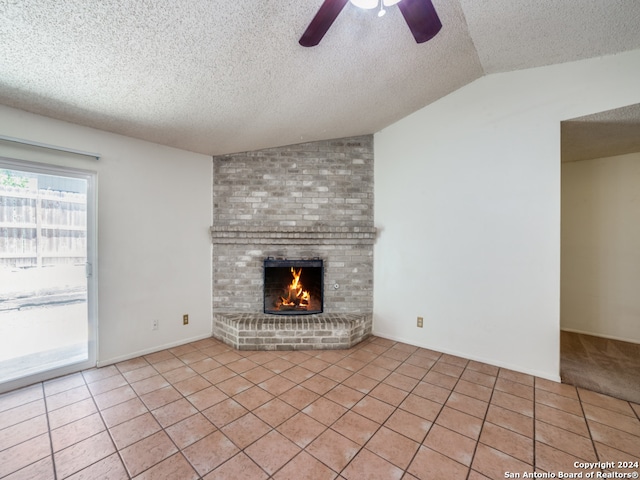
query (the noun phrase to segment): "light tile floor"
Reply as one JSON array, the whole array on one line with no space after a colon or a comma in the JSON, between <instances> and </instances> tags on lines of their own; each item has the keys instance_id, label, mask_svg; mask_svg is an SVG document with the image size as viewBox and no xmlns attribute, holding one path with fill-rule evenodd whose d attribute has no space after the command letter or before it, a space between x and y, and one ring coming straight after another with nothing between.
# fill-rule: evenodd
<instances>
[{"instance_id":1,"label":"light tile floor","mask_svg":"<svg viewBox=\"0 0 640 480\"><path fill-rule=\"evenodd\" d=\"M211 338L98 369L92 369L0 395L0 479L175 479L347 479L500 479L534 472L595 474L592 478L606 478L612 470L633 475L640 467L618 468L617 462L640 462L640 405L493 366L372 336L352 349L290 352L238 352ZM615 465L583 466L598 461Z\"/></svg>"}]
</instances>

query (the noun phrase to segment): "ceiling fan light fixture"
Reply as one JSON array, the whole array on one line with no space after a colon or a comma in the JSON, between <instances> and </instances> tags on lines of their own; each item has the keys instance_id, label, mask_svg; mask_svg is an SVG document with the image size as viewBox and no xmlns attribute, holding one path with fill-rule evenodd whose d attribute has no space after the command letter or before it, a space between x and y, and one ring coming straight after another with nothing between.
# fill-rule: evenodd
<instances>
[{"instance_id":1,"label":"ceiling fan light fixture","mask_svg":"<svg viewBox=\"0 0 640 480\"><path fill-rule=\"evenodd\" d=\"M359 8L364 9L372 9L378 7L379 3L379 0L349 0L353 5Z\"/></svg>"},{"instance_id":2,"label":"ceiling fan light fixture","mask_svg":"<svg viewBox=\"0 0 640 480\"><path fill-rule=\"evenodd\" d=\"M350 3L359 8L372 9L379 6L378 16L386 15L385 7L397 5L417 43L423 43L433 38L443 27L431 0L324 0L315 16L299 40L300 45L304 47L312 47L318 45L333 23L345 6Z\"/></svg>"},{"instance_id":3,"label":"ceiling fan light fixture","mask_svg":"<svg viewBox=\"0 0 640 480\"><path fill-rule=\"evenodd\" d=\"M359 8L364 9L371 9L375 8L379 6L389 7L394 5L400 2L402 0L384 0L381 2L378 0L349 0L352 4Z\"/></svg>"}]
</instances>

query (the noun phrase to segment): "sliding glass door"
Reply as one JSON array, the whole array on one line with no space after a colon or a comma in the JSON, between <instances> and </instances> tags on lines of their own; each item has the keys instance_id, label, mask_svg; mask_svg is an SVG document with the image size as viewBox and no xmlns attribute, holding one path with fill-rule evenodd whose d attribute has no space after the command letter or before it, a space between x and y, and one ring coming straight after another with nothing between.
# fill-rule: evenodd
<instances>
[{"instance_id":1,"label":"sliding glass door","mask_svg":"<svg viewBox=\"0 0 640 480\"><path fill-rule=\"evenodd\" d=\"M0 159L0 391L52 377L95 365L95 314L93 265L95 229L94 174L85 172Z\"/></svg>"}]
</instances>

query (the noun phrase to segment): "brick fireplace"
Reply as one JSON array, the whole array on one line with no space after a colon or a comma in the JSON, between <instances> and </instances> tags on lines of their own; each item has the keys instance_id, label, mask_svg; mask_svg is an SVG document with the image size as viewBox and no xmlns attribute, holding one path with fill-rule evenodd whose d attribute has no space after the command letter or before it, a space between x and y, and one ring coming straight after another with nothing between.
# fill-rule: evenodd
<instances>
[{"instance_id":1,"label":"brick fireplace","mask_svg":"<svg viewBox=\"0 0 640 480\"><path fill-rule=\"evenodd\" d=\"M213 335L238 349L253 350L347 348L367 337L371 331L373 303L373 245L376 233L373 221L373 136L362 136L343 139L308 143L245 153L214 157L213 201L214 223L211 229L213 248ZM299 260L322 259L324 266L324 306L321 314L275 316L263 313L263 265L266 258Z\"/></svg>"}]
</instances>

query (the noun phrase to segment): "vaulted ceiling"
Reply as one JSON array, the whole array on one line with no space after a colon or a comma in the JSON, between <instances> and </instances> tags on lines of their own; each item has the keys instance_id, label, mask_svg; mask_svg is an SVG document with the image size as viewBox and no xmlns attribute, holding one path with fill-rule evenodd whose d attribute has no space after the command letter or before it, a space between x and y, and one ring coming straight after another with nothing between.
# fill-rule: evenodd
<instances>
[{"instance_id":1,"label":"vaulted ceiling","mask_svg":"<svg viewBox=\"0 0 640 480\"><path fill-rule=\"evenodd\" d=\"M298 41L323 0L224 1L220 0L59 0L0 0L0 103L47 116L205 154L215 155L375 132L484 75L613 54L640 48L640 0L432 0L444 27L437 36L427 43L416 44L398 8L390 7L386 16L378 18L375 10L361 10L348 3L320 44L312 49L299 46Z\"/></svg>"}]
</instances>

